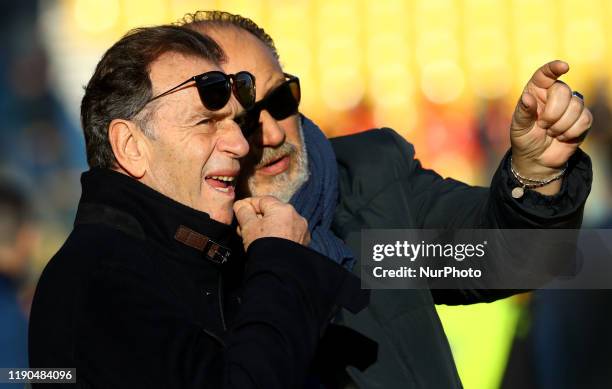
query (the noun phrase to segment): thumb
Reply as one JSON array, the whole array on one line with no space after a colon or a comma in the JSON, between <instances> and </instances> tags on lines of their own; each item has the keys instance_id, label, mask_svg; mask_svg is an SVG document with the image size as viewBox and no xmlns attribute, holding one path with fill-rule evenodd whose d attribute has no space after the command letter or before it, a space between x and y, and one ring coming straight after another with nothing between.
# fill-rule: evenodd
<instances>
[{"instance_id":1,"label":"thumb","mask_svg":"<svg viewBox=\"0 0 612 389\"><path fill-rule=\"evenodd\" d=\"M255 210L251 203L247 201L242 200L235 202L233 206L236 218L240 226L243 226L248 223L252 220L257 218Z\"/></svg>"},{"instance_id":2,"label":"thumb","mask_svg":"<svg viewBox=\"0 0 612 389\"><path fill-rule=\"evenodd\" d=\"M249 201L256 213L263 215L265 215L269 213L279 206L284 204L275 197L268 195L263 196L248 198Z\"/></svg>"},{"instance_id":3,"label":"thumb","mask_svg":"<svg viewBox=\"0 0 612 389\"><path fill-rule=\"evenodd\" d=\"M537 119L537 103L535 97L528 92L524 92L521 97L516 107L512 120L511 131L522 131L531 129Z\"/></svg>"}]
</instances>

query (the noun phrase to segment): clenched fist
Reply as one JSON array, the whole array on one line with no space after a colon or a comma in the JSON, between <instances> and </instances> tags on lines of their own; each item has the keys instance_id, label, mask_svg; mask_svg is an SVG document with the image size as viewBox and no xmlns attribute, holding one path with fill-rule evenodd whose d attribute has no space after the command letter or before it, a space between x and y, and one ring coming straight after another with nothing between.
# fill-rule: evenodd
<instances>
[{"instance_id":1,"label":"clenched fist","mask_svg":"<svg viewBox=\"0 0 612 389\"><path fill-rule=\"evenodd\" d=\"M235 202L233 208L239 225L238 230L238 234L242 237L245 251L253 241L259 238L268 237L275 237L287 239L306 246L310 243L310 235L307 221L300 215L296 211L291 205L284 203L272 196L264 196L246 198Z\"/></svg>"},{"instance_id":2,"label":"clenched fist","mask_svg":"<svg viewBox=\"0 0 612 389\"><path fill-rule=\"evenodd\" d=\"M569 64L558 60L547 63L537 70L526 85L517 105L512 119L511 134L513 165L520 174L529 178L544 179L554 176L562 169L570 157L576 150L583 140L592 122L592 115L588 109L584 107L584 102L581 96L573 94L569 86L556 79L569 71ZM555 194L560 187L560 181L555 181L546 187L535 189L546 194Z\"/></svg>"}]
</instances>

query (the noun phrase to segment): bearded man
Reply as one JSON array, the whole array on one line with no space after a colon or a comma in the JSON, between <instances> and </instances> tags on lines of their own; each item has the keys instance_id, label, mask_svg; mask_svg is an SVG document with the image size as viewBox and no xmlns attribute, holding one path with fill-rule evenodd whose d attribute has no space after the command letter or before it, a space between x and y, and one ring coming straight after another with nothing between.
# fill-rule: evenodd
<instances>
[{"instance_id":1,"label":"bearded man","mask_svg":"<svg viewBox=\"0 0 612 389\"><path fill-rule=\"evenodd\" d=\"M584 105L582 96L557 79L570 69L567 63L560 61L549 62L537 70L524 88L509 126L511 148L503 158L488 188L470 186L423 168L415 158L413 146L390 128L375 129L354 135L328 140L314 123L298 112L300 93L298 78L283 72L273 39L250 19L220 11L201 11L186 16L179 24L210 36L220 44L228 58L222 67L229 73L243 68L256 75L257 103L241 125L253 133L249 139L251 147L242 171L241 184L243 195L272 195L290 203L308 220L312 240L309 246L359 273L353 254L359 252L359 233L362 229L419 228L579 228L592 179L590 158L578 148L592 123L592 115ZM467 304L492 301L509 296L517 291L487 289L486 280L477 284L461 283L455 290L373 290L369 307L356 315L345 311L336 319L375 340L379 345L378 361L363 372L353 368L347 369L348 375L337 379L335 387L384 388L460 388L461 384L445 334L433 304ZM526 185L535 181L543 185Z\"/></svg>"}]
</instances>

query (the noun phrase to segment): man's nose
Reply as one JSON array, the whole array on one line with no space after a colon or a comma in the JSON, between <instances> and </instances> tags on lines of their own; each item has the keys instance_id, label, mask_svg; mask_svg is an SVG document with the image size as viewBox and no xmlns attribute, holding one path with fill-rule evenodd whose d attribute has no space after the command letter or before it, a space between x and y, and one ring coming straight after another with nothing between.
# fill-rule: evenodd
<instances>
[{"instance_id":1,"label":"man's nose","mask_svg":"<svg viewBox=\"0 0 612 389\"><path fill-rule=\"evenodd\" d=\"M249 149L249 145L243 134L243 133L239 126L232 119L227 119L221 134L217 143L217 148L221 151L231 154L235 158L241 158L247 155Z\"/></svg>"},{"instance_id":2,"label":"man's nose","mask_svg":"<svg viewBox=\"0 0 612 389\"><path fill-rule=\"evenodd\" d=\"M285 140L285 132L283 128L266 110L262 110L260 114L260 119L262 126L262 146L275 147L281 145Z\"/></svg>"}]
</instances>

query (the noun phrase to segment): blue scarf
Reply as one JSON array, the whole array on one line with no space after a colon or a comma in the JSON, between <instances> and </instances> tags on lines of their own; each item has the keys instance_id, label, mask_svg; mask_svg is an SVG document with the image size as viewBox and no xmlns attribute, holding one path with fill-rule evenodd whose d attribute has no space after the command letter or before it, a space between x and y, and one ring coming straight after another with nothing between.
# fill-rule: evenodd
<instances>
[{"instance_id":1,"label":"blue scarf","mask_svg":"<svg viewBox=\"0 0 612 389\"><path fill-rule=\"evenodd\" d=\"M310 248L328 257L348 269L352 269L355 261L350 249L330 230L334 214L338 201L338 177L337 164L333 150L329 141L317 125L302 115L302 122L304 137L304 141L308 157L309 178L292 197L290 202L301 215L308 220L311 237Z\"/></svg>"}]
</instances>

